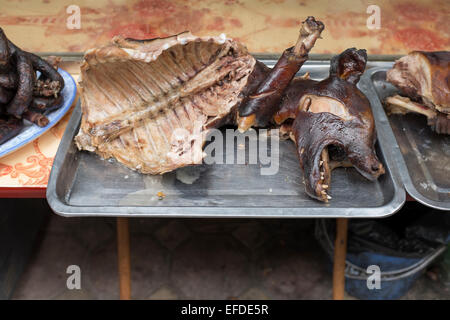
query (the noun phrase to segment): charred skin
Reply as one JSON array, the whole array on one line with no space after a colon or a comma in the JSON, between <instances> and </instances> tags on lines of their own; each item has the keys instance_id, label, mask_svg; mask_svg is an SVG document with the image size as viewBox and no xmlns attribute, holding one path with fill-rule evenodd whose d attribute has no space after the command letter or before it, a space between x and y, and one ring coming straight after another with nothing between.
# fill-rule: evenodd
<instances>
[{"instance_id":1,"label":"charred skin","mask_svg":"<svg viewBox=\"0 0 450 320\"><path fill-rule=\"evenodd\" d=\"M0 87L7 89L15 89L17 86L18 82L18 78L16 73L12 71L9 71L3 74L0 74Z\"/></svg>"},{"instance_id":2,"label":"charred skin","mask_svg":"<svg viewBox=\"0 0 450 320\"><path fill-rule=\"evenodd\" d=\"M35 97L30 105L31 109L38 110L40 111L38 112L49 112L53 111L57 109L61 106L62 101L62 97L60 94L57 98L51 97Z\"/></svg>"},{"instance_id":3,"label":"charred skin","mask_svg":"<svg viewBox=\"0 0 450 320\"><path fill-rule=\"evenodd\" d=\"M0 71L6 70L10 61L11 55L10 50L8 45L8 41L5 34L4 35L4 31L0 28Z\"/></svg>"},{"instance_id":4,"label":"charred skin","mask_svg":"<svg viewBox=\"0 0 450 320\"><path fill-rule=\"evenodd\" d=\"M257 89L255 93L248 96L242 107L239 111L239 115L240 119L239 123L239 127L243 132L251 126L255 126L259 127L266 126L272 118L278 107L285 89L289 84L302 65L307 59L306 57L297 57L292 53L293 47L285 51L277 63ZM253 115L255 116L253 123L245 124L245 118Z\"/></svg>"},{"instance_id":5,"label":"charred skin","mask_svg":"<svg viewBox=\"0 0 450 320\"><path fill-rule=\"evenodd\" d=\"M31 63L27 55L25 55L22 51L18 50L15 53L17 61L17 69L19 77L17 90L15 95L11 102L7 105L7 113L16 117L16 118L20 118L21 116L28 107L32 100L35 74Z\"/></svg>"},{"instance_id":6,"label":"charred skin","mask_svg":"<svg viewBox=\"0 0 450 320\"><path fill-rule=\"evenodd\" d=\"M61 58L54 57L50 57L50 63L33 54L22 50L9 40L0 27L0 114L2 117L0 120L0 145L14 136L22 129L22 123L21 119L26 119L40 126L46 126L49 120L42 113L49 112L61 106L62 98L59 93L64 86L64 81L61 75L57 71L57 66ZM36 80L36 71L40 71L41 74L39 80Z\"/></svg>"},{"instance_id":7,"label":"charred skin","mask_svg":"<svg viewBox=\"0 0 450 320\"><path fill-rule=\"evenodd\" d=\"M10 51L12 54L17 52L22 54L26 56L31 63L34 70L41 72L43 76L42 79L49 79L50 81L54 81L59 83L60 90L62 90L65 84L64 80L57 70L53 65L36 55L32 53L23 51L15 45L15 44L8 40L8 44Z\"/></svg>"},{"instance_id":8,"label":"charred skin","mask_svg":"<svg viewBox=\"0 0 450 320\"><path fill-rule=\"evenodd\" d=\"M240 131L245 131L252 126L266 126L272 119L273 115L277 112L284 92L291 81L308 57L309 52L319 37L324 28L324 24L310 16L302 24L299 38L295 46L284 51L277 63L268 73L255 90L247 96L239 108L238 127Z\"/></svg>"},{"instance_id":9,"label":"charred skin","mask_svg":"<svg viewBox=\"0 0 450 320\"><path fill-rule=\"evenodd\" d=\"M44 115L38 112L29 109L23 113L23 119L25 119L39 126L39 127L43 127L47 126L49 122L48 118Z\"/></svg>"},{"instance_id":10,"label":"charred skin","mask_svg":"<svg viewBox=\"0 0 450 320\"><path fill-rule=\"evenodd\" d=\"M374 147L376 140L376 135L374 121L369 101L355 85L364 71L367 58L365 51L352 48L333 58L331 62L329 78L319 82L307 79L295 78L285 92L280 109L274 117L274 121L279 125L293 120L291 128L291 138L296 142L300 164L304 172L306 192L313 198L326 202L332 198L328 195L331 179L331 171L338 166L353 166L365 177L370 180L376 180L385 170L376 155Z\"/></svg>"},{"instance_id":11,"label":"charred skin","mask_svg":"<svg viewBox=\"0 0 450 320\"><path fill-rule=\"evenodd\" d=\"M13 97L13 93L9 90L5 89L4 88L0 86L0 104L8 104L8 103L11 99Z\"/></svg>"},{"instance_id":12,"label":"charred skin","mask_svg":"<svg viewBox=\"0 0 450 320\"><path fill-rule=\"evenodd\" d=\"M22 121L18 119L14 118L5 119L1 118L0 119L0 144L1 144L12 138L18 134L21 130L23 126Z\"/></svg>"},{"instance_id":13,"label":"charred skin","mask_svg":"<svg viewBox=\"0 0 450 320\"><path fill-rule=\"evenodd\" d=\"M385 172L375 153L371 137L366 137L367 129L358 122L347 122L331 113L313 113L304 111L300 111L292 126L297 147L300 164L303 170L305 179L305 188L308 195L318 200L326 202L331 198L328 194L328 190L331 184L331 170L338 166L345 165L345 159L340 158L334 159L329 149L330 146L338 147L337 150L342 151L346 154L348 161L366 178L370 180L376 180L379 176Z\"/></svg>"}]
</instances>

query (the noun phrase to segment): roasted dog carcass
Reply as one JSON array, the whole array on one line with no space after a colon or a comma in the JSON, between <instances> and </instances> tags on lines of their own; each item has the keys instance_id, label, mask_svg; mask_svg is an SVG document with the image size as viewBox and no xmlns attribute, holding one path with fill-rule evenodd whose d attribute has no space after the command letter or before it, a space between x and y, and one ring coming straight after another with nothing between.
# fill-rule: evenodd
<instances>
[{"instance_id":1,"label":"roasted dog carcass","mask_svg":"<svg viewBox=\"0 0 450 320\"><path fill-rule=\"evenodd\" d=\"M321 201L327 202L331 198L328 194L331 180L331 171L338 166L353 166L365 177L370 180L376 180L385 170L377 157L374 148L376 137L374 121L369 101L356 86L365 69L367 58L365 50L357 50L353 48L345 51L332 59L330 67L330 74L328 78L322 81L312 81L306 76L294 78L288 85L282 95L281 103L276 106L263 105L262 108L277 110L273 119L281 128L296 143L301 167L304 175L306 191L308 195Z\"/></svg>"},{"instance_id":2,"label":"roasted dog carcass","mask_svg":"<svg viewBox=\"0 0 450 320\"><path fill-rule=\"evenodd\" d=\"M393 96L386 99L385 103L389 113L398 114L404 114L410 112L422 114L427 117L428 123L433 130L440 134L450 134L450 51L432 52L415 51L396 61L393 68L387 72L387 80L398 88L403 96L397 95Z\"/></svg>"},{"instance_id":3,"label":"roasted dog carcass","mask_svg":"<svg viewBox=\"0 0 450 320\"><path fill-rule=\"evenodd\" d=\"M50 63L31 53L21 50L8 39L0 27L0 138L0 145L17 134L23 126L23 123L17 119L25 119L34 123L44 128L48 123L48 118L43 114L61 106L61 97L60 92L64 85L64 80L57 71L57 66L60 59L53 59ZM36 79L36 70L42 74Z\"/></svg>"},{"instance_id":4,"label":"roasted dog carcass","mask_svg":"<svg viewBox=\"0 0 450 320\"><path fill-rule=\"evenodd\" d=\"M298 146L301 165L305 173L308 195L325 202L329 199L326 190L330 182L330 172L333 167L349 162L368 178L375 179L385 171L374 153L375 129L369 102L355 86L365 68L366 56L364 51L348 50L333 60L329 79L319 82L295 77L324 28L323 24L309 16L302 24L299 37L295 46L285 51L274 68L270 69L250 55L242 45L225 37L196 37L187 32L167 38L138 40L116 37L110 45L87 51L81 69L82 124L75 141L79 149L95 152L105 158L114 158L128 167L143 173L160 174L185 166L200 163L203 156L202 147L208 130L226 124L237 124L241 132L255 126L273 125L274 116L277 123L288 129Z\"/></svg>"}]
</instances>

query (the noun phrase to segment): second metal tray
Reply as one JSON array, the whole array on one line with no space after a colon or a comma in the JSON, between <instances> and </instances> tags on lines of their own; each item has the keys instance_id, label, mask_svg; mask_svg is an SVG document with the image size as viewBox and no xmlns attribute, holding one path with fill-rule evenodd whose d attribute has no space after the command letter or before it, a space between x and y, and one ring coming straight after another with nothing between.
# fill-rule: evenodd
<instances>
[{"instance_id":1,"label":"second metal tray","mask_svg":"<svg viewBox=\"0 0 450 320\"><path fill-rule=\"evenodd\" d=\"M399 92L394 86L386 81L386 71L391 68L392 64L387 66L369 69L361 79L360 86L371 101L372 108L376 117L384 123L388 123L386 135L391 141L390 147L394 150L393 154L398 165L402 180L407 192L415 199L423 204L436 209L445 210L450 210L450 136L436 134L428 127L426 117L414 114L386 116L382 104L385 98Z\"/></svg>"},{"instance_id":2,"label":"second metal tray","mask_svg":"<svg viewBox=\"0 0 450 320\"><path fill-rule=\"evenodd\" d=\"M78 104L71 118L55 158L47 189L47 198L50 205L56 213L66 216L116 216L165 217L292 217L380 217L392 214L401 208L405 200L405 193L402 187L384 128L388 124L375 120L378 131L377 153L386 168L386 174L380 177L378 181L372 182L365 179L353 168L338 168L333 171L331 193L332 199L328 205L314 200L305 195L301 171L293 143L289 141L281 141L279 145L279 172L274 175L260 175L261 164L227 164L201 165L179 169L174 172L156 176L139 174L119 164L103 160L93 153L79 152L72 141L80 126L81 112ZM310 72L312 79L322 79L328 76L329 62L309 62L304 65L301 72ZM159 200L157 192L163 192L165 196L164 200ZM273 66L273 62L265 61L269 66Z\"/></svg>"}]
</instances>

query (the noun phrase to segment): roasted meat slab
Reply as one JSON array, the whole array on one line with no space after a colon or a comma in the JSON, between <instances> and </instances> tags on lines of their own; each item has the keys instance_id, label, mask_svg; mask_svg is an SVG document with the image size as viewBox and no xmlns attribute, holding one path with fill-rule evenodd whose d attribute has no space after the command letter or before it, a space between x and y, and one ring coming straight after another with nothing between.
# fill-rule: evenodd
<instances>
[{"instance_id":1,"label":"roasted meat slab","mask_svg":"<svg viewBox=\"0 0 450 320\"><path fill-rule=\"evenodd\" d=\"M199 163L203 157L202 150L204 137L208 129L233 120L233 109L240 103L243 97L242 93L255 66L256 61L241 44L224 37L212 37L198 38L187 32L172 37L140 41L116 37L111 44L101 48L88 51L81 69L82 107L83 117L81 127L75 141L79 148L96 152L105 158L113 157L127 166L143 173L160 174L184 166Z\"/></svg>"},{"instance_id":2,"label":"roasted meat slab","mask_svg":"<svg viewBox=\"0 0 450 320\"><path fill-rule=\"evenodd\" d=\"M390 113L403 114L410 112L419 113L424 115L428 118L428 123L435 132L442 134L450 134L450 52L446 51L436 52L429 52L415 51L396 61L393 68L387 72L387 80L397 87L400 91L401 95L386 98L386 107Z\"/></svg>"}]
</instances>

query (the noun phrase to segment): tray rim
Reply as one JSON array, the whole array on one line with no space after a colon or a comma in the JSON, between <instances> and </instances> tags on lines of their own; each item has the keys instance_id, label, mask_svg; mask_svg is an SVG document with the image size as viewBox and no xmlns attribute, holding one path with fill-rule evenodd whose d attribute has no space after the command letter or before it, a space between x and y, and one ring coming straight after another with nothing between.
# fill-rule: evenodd
<instances>
[{"instance_id":1,"label":"tray rim","mask_svg":"<svg viewBox=\"0 0 450 320\"><path fill-rule=\"evenodd\" d=\"M397 139L390 125L389 119L385 112L381 102L371 79L375 73L386 71L390 68L381 66L379 67L375 67L365 71L361 79L365 89L361 89L371 101L372 110L376 109L383 120L387 122L386 134L392 136L392 146L396 151L393 155L399 170L402 183L409 195L422 204L431 208L446 211L450 210L450 202L437 201L424 196L416 188L413 183L403 155L398 144ZM369 98L373 96L373 100ZM364 91L368 89L368 92Z\"/></svg>"},{"instance_id":2,"label":"tray rim","mask_svg":"<svg viewBox=\"0 0 450 320\"><path fill-rule=\"evenodd\" d=\"M287 207L283 208L275 207L194 207L190 206L182 207L169 207L133 206L108 207L100 213L100 208L106 208L101 206L71 206L61 201L56 192L56 183L65 157L72 145L73 138L81 120L81 114L80 99L77 104L72 114L56 154L50 175L47 190L47 201L54 212L59 215L67 217L93 216L114 217L138 217L175 218L364 218L387 217L397 212L404 204L406 200L406 194L401 182L396 164L389 152L389 148L383 148L388 142L384 134L378 134L378 140L390 172L390 177L395 192L389 202L380 206L368 207L330 207L330 203L317 207ZM383 132L383 124L375 118L377 132ZM312 63L317 66L329 65L329 61L325 62ZM149 212L149 208L153 208L153 212ZM272 62L265 60L268 65Z\"/></svg>"}]
</instances>

